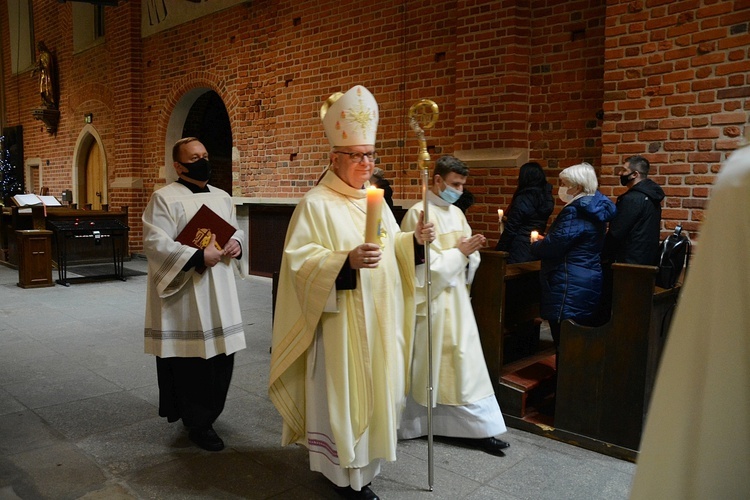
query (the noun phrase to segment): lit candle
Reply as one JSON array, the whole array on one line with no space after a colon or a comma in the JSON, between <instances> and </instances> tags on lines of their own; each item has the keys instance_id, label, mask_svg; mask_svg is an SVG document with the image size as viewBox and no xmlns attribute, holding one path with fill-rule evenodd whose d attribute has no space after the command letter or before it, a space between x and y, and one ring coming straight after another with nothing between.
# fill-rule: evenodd
<instances>
[{"instance_id":1,"label":"lit candle","mask_svg":"<svg viewBox=\"0 0 750 500\"><path fill-rule=\"evenodd\" d=\"M382 206L384 195L384 190L373 186L369 186L366 191L367 201L365 239L365 243L375 243L380 245L380 230L382 210Z\"/></svg>"},{"instance_id":2,"label":"lit candle","mask_svg":"<svg viewBox=\"0 0 750 500\"><path fill-rule=\"evenodd\" d=\"M538 240L539 236L539 235L538 231L534 230L532 230L530 236L531 242L535 242Z\"/></svg>"},{"instance_id":3,"label":"lit candle","mask_svg":"<svg viewBox=\"0 0 750 500\"><path fill-rule=\"evenodd\" d=\"M502 222L503 213L504 213L502 209L499 209L497 210L499 221Z\"/></svg>"}]
</instances>

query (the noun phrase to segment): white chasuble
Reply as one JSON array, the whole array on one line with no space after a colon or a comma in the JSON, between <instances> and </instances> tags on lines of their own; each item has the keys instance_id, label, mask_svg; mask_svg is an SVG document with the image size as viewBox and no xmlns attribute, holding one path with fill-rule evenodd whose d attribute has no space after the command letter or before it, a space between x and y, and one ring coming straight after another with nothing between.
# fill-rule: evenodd
<instances>
[{"instance_id":1,"label":"white chasuble","mask_svg":"<svg viewBox=\"0 0 750 500\"><path fill-rule=\"evenodd\" d=\"M735 150L723 165L712 191L696 251L689 268L664 349L648 412L631 493L631 499L750 499L750 311L750 223L750 146Z\"/></svg>"},{"instance_id":2,"label":"white chasuble","mask_svg":"<svg viewBox=\"0 0 750 500\"><path fill-rule=\"evenodd\" d=\"M207 359L219 354L230 354L245 348L245 339L231 258L225 257L216 266L208 268L201 274L194 269L181 271L196 250L174 240L202 205L206 205L233 226L238 227L232 198L224 191L210 186L208 193L194 193L180 183L174 182L154 192L142 217L144 228L144 250L148 260L148 273L145 330L145 353L163 357L198 357ZM232 237L242 243L245 235L239 230ZM246 251L243 245L243 259Z\"/></svg>"},{"instance_id":3,"label":"white chasuble","mask_svg":"<svg viewBox=\"0 0 750 500\"><path fill-rule=\"evenodd\" d=\"M335 281L351 250L364 243L366 200L365 189L353 189L328 170L318 185L306 194L294 211L287 234L278 287L273 334L269 396L284 419L282 444L301 443L311 449L322 440L329 440L339 467L363 467L377 459L395 460L398 415L404 403L413 324L414 251L413 233L402 233L387 205L382 206L381 237L382 259L376 269L358 269L356 289L350 290L335 290ZM306 401L313 399L320 405L322 397L326 402L332 436L319 437L325 430L311 428L307 418ZM321 342L324 353L324 377L327 396L315 391L315 384L306 383L308 364L314 362L315 342ZM331 293L335 294L335 305L326 307Z\"/></svg>"},{"instance_id":4,"label":"white chasuble","mask_svg":"<svg viewBox=\"0 0 750 500\"><path fill-rule=\"evenodd\" d=\"M433 352L433 396L437 403L447 405L462 405L478 401L489 396L494 396L494 391L488 374L469 294L468 276L473 276L480 260L479 253L475 252L467 257L456 247L461 237L471 237L471 230L461 210L428 191L429 218L435 225L437 238L430 246ZM417 266L417 321L412 372L412 395L418 403L427 406L427 393L421 389L428 386L427 325L427 305L423 266ZM419 203L409 209L402 222L402 230L414 229L423 205Z\"/></svg>"}]
</instances>

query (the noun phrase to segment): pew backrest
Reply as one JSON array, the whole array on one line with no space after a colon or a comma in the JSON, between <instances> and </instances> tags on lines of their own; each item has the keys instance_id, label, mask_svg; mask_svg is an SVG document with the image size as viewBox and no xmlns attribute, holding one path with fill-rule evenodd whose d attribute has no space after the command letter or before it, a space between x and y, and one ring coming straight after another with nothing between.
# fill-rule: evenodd
<instances>
[{"instance_id":1,"label":"pew backrest","mask_svg":"<svg viewBox=\"0 0 750 500\"><path fill-rule=\"evenodd\" d=\"M634 450L638 449L644 420L659 361L673 311L681 286L665 290L654 285L658 267L624 264L613 264L613 294L611 319L600 327L585 327L568 320L562 324L558 366L558 379L555 412L555 427Z\"/></svg>"}]
</instances>

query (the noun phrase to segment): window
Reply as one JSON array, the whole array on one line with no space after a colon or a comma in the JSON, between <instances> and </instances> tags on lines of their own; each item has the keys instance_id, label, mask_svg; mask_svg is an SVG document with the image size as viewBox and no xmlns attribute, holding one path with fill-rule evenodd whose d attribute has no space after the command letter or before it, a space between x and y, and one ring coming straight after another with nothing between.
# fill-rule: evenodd
<instances>
[{"instance_id":1,"label":"window","mask_svg":"<svg viewBox=\"0 0 750 500\"><path fill-rule=\"evenodd\" d=\"M35 62L35 53L33 40L32 15L30 0L7 0L8 12L8 17L10 29L11 54L12 64L12 73L17 74L32 68Z\"/></svg>"},{"instance_id":2,"label":"window","mask_svg":"<svg viewBox=\"0 0 750 500\"><path fill-rule=\"evenodd\" d=\"M104 41L105 28L104 9L104 5L94 5L82 2L74 2L72 6L73 30L73 47L74 53L85 50Z\"/></svg>"}]
</instances>

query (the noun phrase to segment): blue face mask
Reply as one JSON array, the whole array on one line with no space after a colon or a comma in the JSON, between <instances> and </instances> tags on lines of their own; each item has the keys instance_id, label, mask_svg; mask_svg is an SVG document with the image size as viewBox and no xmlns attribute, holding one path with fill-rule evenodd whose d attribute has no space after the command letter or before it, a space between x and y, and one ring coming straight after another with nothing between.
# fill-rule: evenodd
<instances>
[{"instance_id":1,"label":"blue face mask","mask_svg":"<svg viewBox=\"0 0 750 500\"><path fill-rule=\"evenodd\" d=\"M462 192L450 186L446 185L444 190L440 191L440 197L447 202L452 204L456 202L461 196Z\"/></svg>"}]
</instances>

